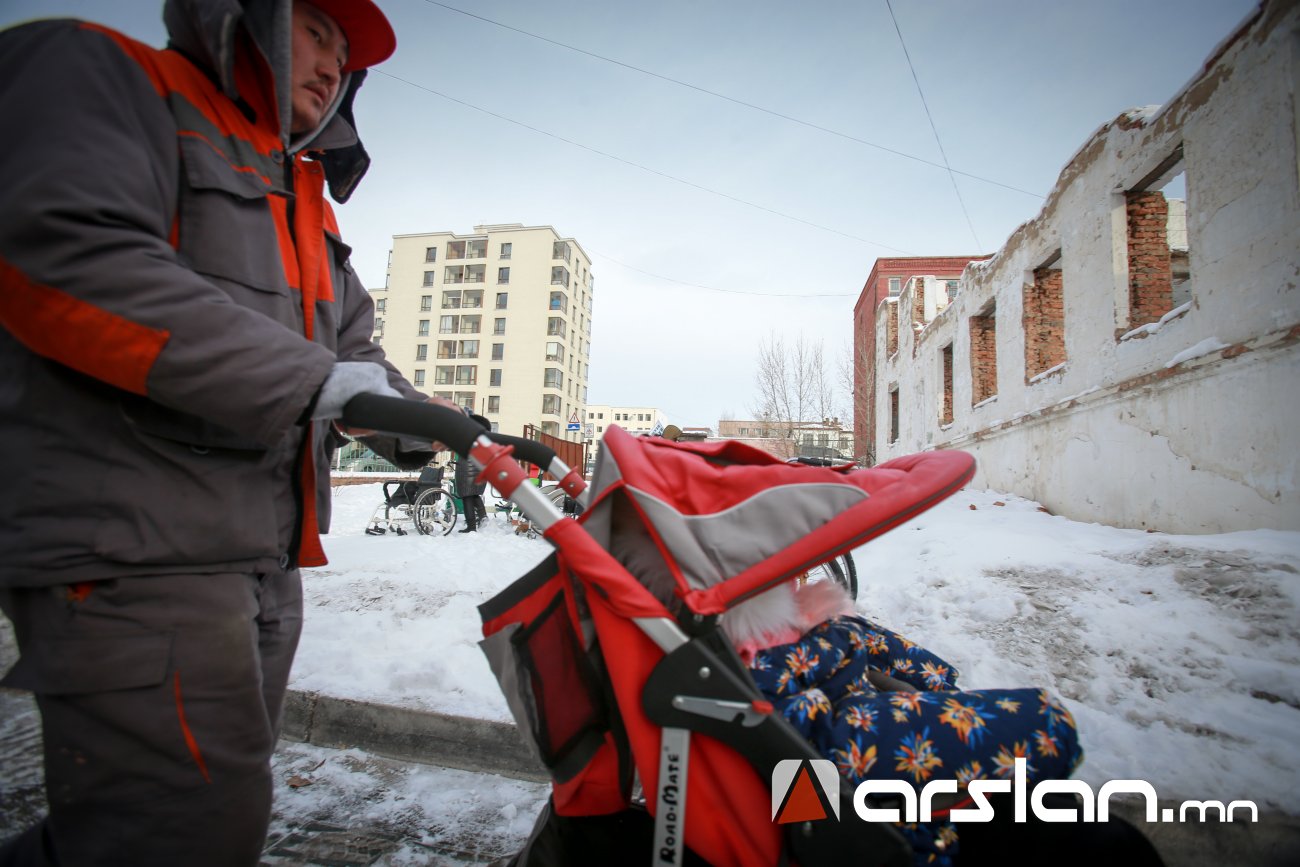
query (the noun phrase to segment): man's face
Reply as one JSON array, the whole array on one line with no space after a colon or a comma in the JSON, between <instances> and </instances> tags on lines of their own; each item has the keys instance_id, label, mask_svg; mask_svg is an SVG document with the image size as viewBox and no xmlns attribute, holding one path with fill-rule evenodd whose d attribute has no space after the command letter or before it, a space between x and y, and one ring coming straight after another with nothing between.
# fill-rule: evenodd
<instances>
[{"instance_id":1,"label":"man's face","mask_svg":"<svg viewBox=\"0 0 1300 867\"><path fill-rule=\"evenodd\" d=\"M346 37L332 18L303 0L295 0L292 11L292 54L291 95L292 113L291 132L297 134L309 132L319 125L327 108L332 104L337 94L341 78L341 69L347 58L348 47Z\"/></svg>"}]
</instances>

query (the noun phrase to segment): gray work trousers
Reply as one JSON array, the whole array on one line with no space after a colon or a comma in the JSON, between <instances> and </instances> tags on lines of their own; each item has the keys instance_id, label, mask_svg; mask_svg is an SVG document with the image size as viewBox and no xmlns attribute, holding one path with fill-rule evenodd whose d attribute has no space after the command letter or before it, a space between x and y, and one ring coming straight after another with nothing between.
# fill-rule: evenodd
<instances>
[{"instance_id":1,"label":"gray work trousers","mask_svg":"<svg viewBox=\"0 0 1300 867\"><path fill-rule=\"evenodd\" d=\"M216 867L257 864L269 824L272 790L270 759L276 744L287 682L302 625L302 589L298 570L281 573L180 575L120 578L80 585L0 590L0 608L13 623L21 656L2 684L34 691L41 714L48 818L0 850L0 865L104 865Z\"/></svg>"}]
</instances>

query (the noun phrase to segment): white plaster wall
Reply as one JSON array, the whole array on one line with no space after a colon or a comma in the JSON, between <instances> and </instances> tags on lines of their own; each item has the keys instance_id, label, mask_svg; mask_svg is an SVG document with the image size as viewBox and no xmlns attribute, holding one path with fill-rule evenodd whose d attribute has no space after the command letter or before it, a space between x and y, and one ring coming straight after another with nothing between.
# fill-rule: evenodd
<instances>
[{"instance_id":1,"label":"white plaster wall","mask_svg":"<svg viewBox=\"0 0 1300 867\"><path fill-rule=\"evenodd\" d=\"M1017 230L993 259L967 267L958 298L918 335L902 326L896 356L884 358L886 307L878 316L877 460L934 447L964 447L977 455L981 467L975 483L1026 495L1071 518L1182 532L1212 532L1259 527L1300 529L1300 488L1295 455L1300 449L1300 380L1296 376L1300 315L1300 189L1292 52L1300 15L1294 2L1273 4L1158 113L1138 112L1103 126L1068 163L1041 214ZM1180 146L1184 147L1192 302L1169 320L1128 337L1127 272L1123 195ZM1067 362L1049 374L1026 383L1022 313L1024 284L1060 248L1064 288ZM969 321L992 301L997 309L998 396L972 407ZM941 348L954 345L954 422L941 428ZM901 404L899 441L889 444L889 389L897 383ZM897 302L910 321L911 296L906 292Z\"/></svg>"}]
</instances>

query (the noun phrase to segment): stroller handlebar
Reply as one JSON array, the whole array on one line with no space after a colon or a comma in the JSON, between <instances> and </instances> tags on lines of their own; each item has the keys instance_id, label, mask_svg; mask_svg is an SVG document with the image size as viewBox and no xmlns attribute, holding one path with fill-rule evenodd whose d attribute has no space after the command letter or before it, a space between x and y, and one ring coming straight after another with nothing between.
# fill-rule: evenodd
<instances>
[{"instance_id":1,"label":"stroller handlebar","mask_svg":"<svg viewBox=\"0 0 1300 867\"><path fill-rule=\"evenodd\" d=\"M348 426L377 430L387 433L421 438L444 443L462 457L467 456L478 436L487 436L492 442L513 447L514 456L548 470L556 457L554 450L537 441L488 431L463 412L441 405L374 394L359 394L346 404L341 421Z\"/></svg>"}]
</instances>

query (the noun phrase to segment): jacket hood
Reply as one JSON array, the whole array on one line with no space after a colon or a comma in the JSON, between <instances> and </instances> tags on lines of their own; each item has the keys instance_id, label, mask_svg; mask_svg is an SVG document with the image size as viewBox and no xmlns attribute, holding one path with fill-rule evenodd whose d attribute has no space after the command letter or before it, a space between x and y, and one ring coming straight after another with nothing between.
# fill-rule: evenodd
<instances>
[{"instance_id":1,"label":"jacket hood","mask_svg":"<svg viewBox=\"0 0 1300 867\"><path fill-rule=\"evenodd\" d=\"M331 197L342 204L350 197L371 163L355 129L353 102L366 74L363 69L343 75L334 104L326 112L321 125L309 134L291 137L291 32L293 0L166 0L163 16L169 35L169 45L208 72L223 92L233 100L239 97L235 82L236 48L241 31L247 33L271 69L278 114L278 126L286 151L293 153L308 149L316 153L324 169Z\"/></svg>"}]
</instances>

